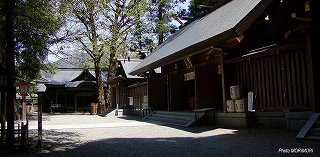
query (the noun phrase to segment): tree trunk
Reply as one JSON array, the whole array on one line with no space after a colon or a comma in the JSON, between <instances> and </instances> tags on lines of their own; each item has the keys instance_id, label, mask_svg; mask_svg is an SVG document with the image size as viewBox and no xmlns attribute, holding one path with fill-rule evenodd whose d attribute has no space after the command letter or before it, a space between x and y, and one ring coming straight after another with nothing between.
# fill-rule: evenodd
<instances>
[{"instance_id":1,"label":"tree trunk","mask_svg":"<svg viewBox=\"0 0 320 157\"><path fill-rule=\"evenodd\" d=\"M110 80L112 80L115 76L116 68L117 64L117 60L115 56L116 56L115 53L116 50L112 49L111 51L109 63L108 74L108 79L106 95L106 106L107 104L108 108L111 108L112 104L111 103L111 94L112 88L111 90Z\"/></svg>"},{"instance_id":2,"label":"tree trunk","mask_svg":"<svg viewBox=\"0 0 320 157\"><path fill-rule=\"evenodd\" d=\"M158 17L159 21L158 28L159 29L158 32L158 45L162 44L164 40L164 35L162 31L160 31L160 27L162 27L161 24L162 26L163 14L163 7L164 6L160 5L158 7Z\"/></svg>"},{"instance_id":3,"label":"tree trunk","mask_svg":"<svg viewBox=\"0 0 320 157\"><path fill-rule=\"evenodd\" d=\"M98 88L97 92L98 96L98 102L100 106L99 114L104 113L105 109L105 105L104 94L102 78L101 73L100 61L99 59L94 59L95 72L96 82Z\"/></svg>"},{"instance_id":4,"label":"tree trunk","mask_svg":"<svg viewBox=\"0 0 320 157\"><path fill-rule=\"evenodd\" d=\"M8 0L6 1L5 2L5 13L6 21L5 19L6 49L6 56L7 78L7 105L6 103L7 109L7 136L6 143L10 151L12 150L13 152L14 144L14 113L15 97L16 91L14 74L15 72L15 64L14 60L15 56L14 53L15 47L14 43L13 30L14 32L13 25L14 19L13 12L15 5L15 0Z\"/></svg>"}]
</instances>

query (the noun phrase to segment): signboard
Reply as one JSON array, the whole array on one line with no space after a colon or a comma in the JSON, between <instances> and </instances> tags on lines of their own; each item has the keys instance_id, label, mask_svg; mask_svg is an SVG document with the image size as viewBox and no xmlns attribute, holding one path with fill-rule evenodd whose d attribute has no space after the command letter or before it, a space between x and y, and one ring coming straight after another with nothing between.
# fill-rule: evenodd
<instances>
[{"instance_id":1,"label":"signboard","mask_svg":"<svg viewBox=\"0 0 320 157\"><path fill-rule=\"evenodd\" d=\"M129 105L133 105L133 97L128 97L129 99Z\"/></svg>"}]
</instances>

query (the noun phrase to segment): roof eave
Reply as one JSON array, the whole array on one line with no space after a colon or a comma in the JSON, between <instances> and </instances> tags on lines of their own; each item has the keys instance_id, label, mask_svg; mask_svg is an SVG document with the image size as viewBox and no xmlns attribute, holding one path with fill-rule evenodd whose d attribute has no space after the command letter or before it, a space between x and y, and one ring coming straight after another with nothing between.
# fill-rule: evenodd
<instances>
[{"instance_id":1,"label":"roof eave","mask_svg":"<svg viewBox=\"0 0 320 157\"><path fill-rule=\"evenodd\" d=\"M230 29L218 35L212 37L208 39L190 46L175 53L171 55L156 61L148 65L135 70L135 69L128 74L133 75L138 75L151 70L170 64L188 56L191 56L203 51L204 50L213 48L221 42L228 39L235 37L239 36L238 35L235 31L235 29Z\"/></svg>"},{"instance_id":2,"label":"roof eave","mask_svg":"<svg viewBox=\"0 0 320 157\"><path fill-rule=\"evenodd\" d=\"M169 64L177 61L184 57L193 55L195 54L202 49L205 49L209 47L213 47L218 45L222 42L232 38L237 37L244 34L256 20L265 10L273 1L274 0L261 0L258 5L257 5L237 24L232 28L210 38L203 41L197 43L174 53L173 54L142 67L135 68L128 74L133 75L138 75L143 73Z\"/></svg>"}]
</instances>

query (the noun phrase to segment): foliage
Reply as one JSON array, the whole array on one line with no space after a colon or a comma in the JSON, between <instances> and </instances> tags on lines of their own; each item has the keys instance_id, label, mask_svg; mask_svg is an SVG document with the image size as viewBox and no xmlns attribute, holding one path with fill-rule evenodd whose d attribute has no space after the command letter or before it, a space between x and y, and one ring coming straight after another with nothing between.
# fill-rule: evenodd
<instances>
[{"instance_id":1,"label":"foliage","mask_svg":"<svg viewBox=\"0 0 320 157\"><path fill-rule=\"evenodd\" d=\"M55 12L53 4L48 0L17 0L15 5L14 14L14 39L15 43L16 65L19 77L29 80L35 79L38 75L41 68L44 68L44 62L47 56L48 52L47 48L49 44L55 41L54 37L55 31L59 28L60 24L59 18L55 17ZM1 28L3 26L0 26L0 38L1 36L3 41L4 32ZM5 19L1 14L0 16L1 24ZM4 50L4 45L0 45L0 49Z\"/></svg>"},{"instance_id":2,"label":"foliage","mask_svg":"<svg viewBox=\"0 0 320 157\"><path fill-rule=\"evenodd\" d=\"M5 30L4 31L5 27L4 29L5 18L4 13L5 15L4 6L5 6L4 1L0 1L0 63L4 63L5 61L5 55L4 46L5 36L4 32Z\"/></svg>"},{"instance_id":3,"label":"foliage","mask_svg":"<svg viewBox=\"0 0 320 157\"><path fill-rule=\"evenodd\" d=\"M195 17L201 14L215 6L228 0L191 0L189 8L190 14L190 16ZM202 4L205 7L201 7Z\"/></svg>"},{"instance_id":4,"label":"foliage","mask_svg":"<svg viewBox=\"0 0 320 157\"><path fill-rule=\"evenodd\" d=\"M185 0L149 0L148 12L147 17L147 21L151 21L149 23L149 28L146 29L151 31L149 32L153 37L153 39L158 39L157 45L158 44L160 44L168 37L178 29L172 22L178 13L179 11L178 4L181 3L185 2Z\"/></svg>"}]
</instances>

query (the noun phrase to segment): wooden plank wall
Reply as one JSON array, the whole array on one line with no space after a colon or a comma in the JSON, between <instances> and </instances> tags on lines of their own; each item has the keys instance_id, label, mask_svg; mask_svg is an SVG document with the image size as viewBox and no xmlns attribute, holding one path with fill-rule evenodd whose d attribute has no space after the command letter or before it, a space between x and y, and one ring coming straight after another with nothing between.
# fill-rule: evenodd
<instances>
[{"instance_id":1,"label":"wooden plank wall","mask_svg":"<svg viewBox=\"0 0 320 157\"><path fill-rule=\"evenodd\" d=\"M148 78L148 102L149 107L151 107L156 110L166 110L168 109L167 90L168 87L167 82L167 75L162 75L164 76L156 76Z\"/></svg>"},{"instance_id":2,"label":"wooden plank wall","mask_svg":"<svg viewBox=\"0 0 320 157\"><path fill-rule=\"evenodd\" d=\"M142 108L143 98L144 96L148 96L148 93L147 84L143 84L141 85L133 87L131 87L127 90L129 90L129 94L128 95L129 97L133 97L134 108L136 109L140 109Z\"/></svg>"},{"instance_id":3,"label":"wooden plank wall","mask_svg":"<svg viewBox=\"0 0 320 157\"><path fill-rule=\"evenodd\" d=\"M118 90L117 93L117 97L116 97L117 99L116 104L120 105L119 106L119 108L126 108L128 105L128 100L127 87L125 86L118 86L117 89Z\"/></svg>"},{"instance_id":4,"label":"wooden plank wall","mask_svg":"<svg viewBox=\"0 0 320 157\"><path fill-rule=\"evenodd\" d=\"M237 63L233 63L229 66L234 68L228 76L233 76L232 80L233 83L242 85L244 88L244 93L251 91L253 91L255 95L254 104L255 109L259 111L282 111L305 110L310 110L313 108L310 104L309 90L310 86L308 82L307 66L305 48L300 48L286 52L276 53L272 53L275 55L260 57L262 58L256 58Z\"/></svg>"}]
</instances>

